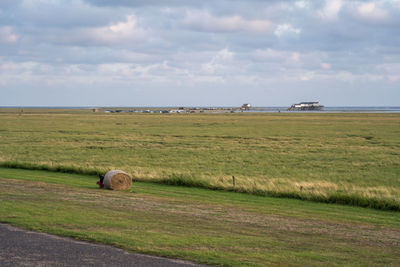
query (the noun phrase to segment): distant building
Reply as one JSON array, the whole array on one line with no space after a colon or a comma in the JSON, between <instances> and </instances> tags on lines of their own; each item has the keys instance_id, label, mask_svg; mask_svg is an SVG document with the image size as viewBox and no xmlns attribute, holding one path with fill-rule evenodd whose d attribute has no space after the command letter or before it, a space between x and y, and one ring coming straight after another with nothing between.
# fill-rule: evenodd
<instances>
[{"instance_id":1,"label":"distant building","mask_svg":"<svg viewBox=\"0 0 400 267\"><path fill-rule=\"evenodd\" d=\"M98 112L99 111L98 108L93 108L92 111L94 112Z\"/></svg>"},{"instance_id":2,"label":"distant building","mask_svg":"<svg viewBox=\"0 0 400 267\"><path fill-rule=\"evenodd\" d=\"M319 102L300 102L302 103L294 104L287 110L301 111L316 110L322 110L324 106L319 104Z\"/></svg>"},{"instance_id":3,"label":"distant building","mask_svg":"<svg viewBox=\"0 0 400 267\"><path fill-rule=\"evenodd\" d=\"M247 104L243 104L240 108L242 110L250 110L251 106L250 104L246 103Z\"/></svg>"}]
</instances>

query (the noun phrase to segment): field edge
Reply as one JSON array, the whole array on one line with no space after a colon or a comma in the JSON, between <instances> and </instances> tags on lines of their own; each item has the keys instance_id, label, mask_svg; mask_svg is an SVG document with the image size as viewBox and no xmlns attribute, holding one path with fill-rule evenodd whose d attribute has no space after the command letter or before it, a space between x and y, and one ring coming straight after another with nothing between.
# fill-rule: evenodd
<instances>
[{"instance_id":1,"label":"field edge","mask_svg":"<svg viewBox=\"0 0 400 267\"><path fill-rule=\"evenodd\" d=\"M286 192L282 191L270 191L253 188L244 188L232 186L228 187L213 185L202 180L180 174L172 174L167 177L148 179L137 177L133 177L134 181L153 183L177 186L202 188L212 190L216 190L232 192L245 193L253 195L281 198L288 198L323 203L337 204L391 211L400 211L400 203L393 199L379 199L371 197L367 197L355 194L348 194L337 192L333 192L325 196L307 193L303 193L299 191ZM106 173L110 169L106 168L87 168L75 166L54 165L40 164L35 164L27 162L9 161L0 161L0 167L17 169L40 170L65 173L89 175L98 175Z\"/></svg>"}]
</instances>

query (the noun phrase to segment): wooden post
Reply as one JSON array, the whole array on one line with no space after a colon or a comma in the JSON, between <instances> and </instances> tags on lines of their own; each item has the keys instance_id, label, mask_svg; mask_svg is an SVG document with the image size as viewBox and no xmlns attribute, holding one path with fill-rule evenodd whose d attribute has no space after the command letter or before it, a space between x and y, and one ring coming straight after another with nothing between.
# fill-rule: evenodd
<instances>
[{"instance_id":1,"label":"wooden post","mask_svg":"<svg viewBox=\"0 0 400 267\"><path fill-rule=\"evenodd\" d=\"M235 186L235 176L232 176L233 186Z\"/></svg>"}]
</instances>

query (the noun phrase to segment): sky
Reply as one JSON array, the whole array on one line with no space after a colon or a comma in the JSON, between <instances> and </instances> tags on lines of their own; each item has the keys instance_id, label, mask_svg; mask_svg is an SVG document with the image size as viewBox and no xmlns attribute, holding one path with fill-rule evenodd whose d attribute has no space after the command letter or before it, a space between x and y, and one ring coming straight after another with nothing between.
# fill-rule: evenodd
<instances>
[{"instance_id":1,"label":"sky","mask_svg":"<svg viewBox=\"0 0 400 267\"><path fill-rule=\"evenodd\" d=\"M400 0L360 1L330 0L322 1L202 0L0 0L0 106L239 106L244 103L250 103L254 106L286 106L303 101L317 101L326 106L400 106Z\"/></svg>"}]
</instances>

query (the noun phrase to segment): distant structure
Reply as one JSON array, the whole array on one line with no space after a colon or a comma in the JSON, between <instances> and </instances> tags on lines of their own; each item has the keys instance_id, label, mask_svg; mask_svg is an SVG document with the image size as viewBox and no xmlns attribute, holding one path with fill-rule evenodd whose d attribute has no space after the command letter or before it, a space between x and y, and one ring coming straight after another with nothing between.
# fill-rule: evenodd
<instances>
[{"instance_id":1,"label":"distant structure","mask_svg":"<svg viewBox=\"0 0 400 267\"><path fill-rule=\"evenodd\" d=\"M303 111L318 110L322 110L324 106L319 104L319 102L300 102L302 103L294 104L289 108L287 109L290 111L294 110L295 111Z\"/></svg>"},{"instance_id":2,"label":"distant structure","mask_svg":"<svg viewBox=\"0 0 400 267\"><path fill-rule=\"evenodd\" d=\"M98 108L93 108L92 111L94 112L98 112L99 111Z\"/></svg>"},{"instance_id":3,"label":"distant structure","mask_svg":"<svg viewBox=\"0 0 400 267\"><path fill-rule=\"evenodd\" d=\"M250 104L246 103L247 104L243 104L240 108L240 110L250 110L251 106Z\"/></svg>"}]
</instances>

